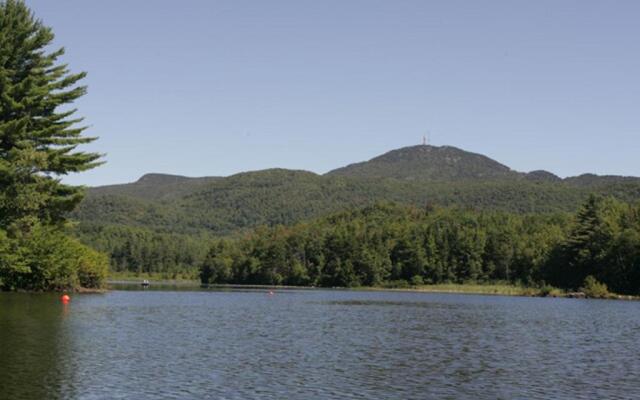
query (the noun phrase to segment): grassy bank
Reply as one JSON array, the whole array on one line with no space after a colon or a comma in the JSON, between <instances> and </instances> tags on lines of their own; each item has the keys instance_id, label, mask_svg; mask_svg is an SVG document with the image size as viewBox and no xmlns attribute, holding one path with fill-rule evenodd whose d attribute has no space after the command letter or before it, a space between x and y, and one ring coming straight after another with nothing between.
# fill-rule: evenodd
<instances>
[{"instance_id":1,"label":"grassy bank","mask_svg":"<svg viewBox=\"0 0 640 400\"><path fill-rule=\"evenodd\" d=\"M399 287L385 286L376 289L391 290L443 293L462 293L473 294L514 296L565 297L566 293L560 289L549 287L531 287L498 283L490 283L486 284L474 283L454 284L456 283L444 283L442 284L436 284Z\"/></svg>"},{"instance_id":2,"label":"grassy bank","mask_svg":"<svg viewBox=\"0 0 640 400\"><path fill-rule=\"evenodd\" d=\"M139 273L139 274L131 272L115 272L111 271L108 276L108 281L126 281L139 282L143 280L174 282L189 282L200 283L197 275L189 274L172 274L156 272L148 273Z\"/></svg>"},{"instance_id":3,"label":"grassy bank","mask_svg":"<svg viewBox=\"0 0 640 400\"><path fill-rule=\"evenodd\" d=\"M395 287L391 285L373 288L378 290L446 293L513 296L544 297L588 298L627 300L640 300L640 296L622 295L606 291L606 286L603 292L595 293L591 290L586 290L583 288L577 292L568 292L564 290L549 286L535 287L516 285L505 283L465 283L461 284L449 283L435 284Z\"/></svg>"}]
</instances>

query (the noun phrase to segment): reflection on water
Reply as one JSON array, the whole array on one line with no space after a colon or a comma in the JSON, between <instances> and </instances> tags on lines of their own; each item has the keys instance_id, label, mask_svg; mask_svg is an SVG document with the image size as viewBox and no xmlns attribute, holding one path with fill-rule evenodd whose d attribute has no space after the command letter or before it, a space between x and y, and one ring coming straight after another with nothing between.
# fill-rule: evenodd
<instances>
[{"instance_id":1,"label":"reflection on water","mask_svg":"<svg viewBox=\"0 0 640 400\"><path fill-rule=\"evenodd\" d=\"M35 399L58 398L73 396L73 387L65 384L73 381L73 372L58 364L59 361L64 360L68 337L64 331L64 321L68 314L68 307L60 304L57 300L58 295L22 294L0 294L0 363L0 399Z\"/></svg>"},{"instance_id":2,"label":"reflection on water","mask_svg":"<svg viewBox=\"0 0 640 400\"><path fill-rule=\"evenodd\" d=\"M360 306L383 307L404 307L435 308L457 308L458 306L454 304L441 303L437 302L413 301L403 301L369 300L345 300L343 301L331 301L317 302L320 304L342 306ZM477 305L478 307L482 307L481 305Z\"/></svg>"},{"instance_id":3,"label":"reflection on water","mask_svg":"<svg viewBox=\"0 0 640 400\"><path fill-rule=\"evenodd\" d=\"M0 360L0 399L93 398L259 399L432 398L492 399L507 398L549 399L640 398L640 303L633 302L522 298L414 293L327 291L279 291L273 296L261 291L137 291L115 291L100 295L76 295L66 308L52 295L0 294Z\"/></svg>"}]
</instances>

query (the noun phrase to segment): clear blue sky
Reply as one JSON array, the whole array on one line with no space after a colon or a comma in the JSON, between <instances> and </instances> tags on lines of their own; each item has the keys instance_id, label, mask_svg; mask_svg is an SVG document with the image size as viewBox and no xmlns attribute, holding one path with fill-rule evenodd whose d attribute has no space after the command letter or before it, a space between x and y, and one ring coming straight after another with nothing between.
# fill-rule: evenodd
<instances>
[{"instance_id":1,"label":"clear blue sky","mask_svg":"<svg viewBox=\"0 0 640 400\"><path fill-rule=\"evenodd\" d=\"M57 44L67 47L65 59L73 71L87 70L89 93L77 105L90 126L89 134L101 137L91 148L107 154L107 164L99 169L65 179L70 182L94 185L131 181L148 172L165 172L192 176L227 175L241 171L278 167L304 169L320 173L349 163L368 159L389 150L419 143L424 132L430 129L433 145L452 145L487 155L522 172L542 168L563 176L589 172L640 176L640 1L540 1L442 1L308 0L282 1L144 0L27 0L37 16L54 29Z\"/></svg>"}]
</instances>

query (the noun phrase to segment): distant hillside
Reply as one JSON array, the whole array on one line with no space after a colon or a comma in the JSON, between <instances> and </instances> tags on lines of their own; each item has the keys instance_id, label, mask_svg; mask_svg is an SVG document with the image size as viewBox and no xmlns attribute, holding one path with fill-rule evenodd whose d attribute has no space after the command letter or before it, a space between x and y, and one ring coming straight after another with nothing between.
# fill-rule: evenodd
<instances>
[{"instance_id":1,"label":"distant hillside","mask_svg":"<svg viewBox=\"0 0 640 400\"><path fill-rule=\"evenodd\" d=\"M392 151L368 161L341 168L322 176L311 172L275 169L242 173L227 177L190 178L163 174L149 174L130 184L106 186L90 189L87 197L72 216L83 224L133 226L168 233L225 235L259 225L290 224L349 207L368 205L380 201L422 206L429 204L449 205L530 213L572 211L591 193L610 195L626 201L640 200L640 179L625 177L601 177L589 174L564 180L547 171L517 172L487 157L452 147L415 146Z\"/></svg>"},{"instance_id":2,"label":"distant hillside","mask_svg":"<svg viewBox=\"0 0 640 400\"><path fill-rule=\"evenodd\" d=\"M343 176L363 178L390 178L408 180L435 181L467 181L509 179L517 179L522 176L508 167L483 155L469 152L450 146L439 147L426 145L407 147L391 151L368 161L349 165L329 172L329 176Z\"/></svg>"},{"instance_id":3,"label":"distant hillside","mask_svg":"<svg viewBox=\"0 0 640 400\"><path fill-rule=\"evenodd\" d=\"M554 174L547 171L541 170L535 170L537 171L532 171L524 175L524 179L535 182L559 182L563 179Z\"/></svg>"},{"instance_id":4,"label":"distant hillside","mask_svg":"<svg viewBox=\"0 0 640 400\"><path fill-rule=\"evenodd\" d=\"M101 194L125 196L144 199L159 200L167 199L173 197L181 197L199 188L208 183L221 179L220 177L211 177L191 178L182 176L163 174L151 173L143 176L136 182L125 184L103 186L90 189L91 194Z\"/></svg>"},{"instance_id":5,"label":"distant hillside","mask_svg":"<svg viewBox=\"0 0 640 400\"><path fill-rule=\"evenodd\" d=\"M623 176L607 175L602 176L593 174L583 174L578 176L566 178L565 181L571 185L589 187L596 187L604 185L619 184L637 184L640 182L640 178L636 177Z\"/></svg>"}]
</instances>

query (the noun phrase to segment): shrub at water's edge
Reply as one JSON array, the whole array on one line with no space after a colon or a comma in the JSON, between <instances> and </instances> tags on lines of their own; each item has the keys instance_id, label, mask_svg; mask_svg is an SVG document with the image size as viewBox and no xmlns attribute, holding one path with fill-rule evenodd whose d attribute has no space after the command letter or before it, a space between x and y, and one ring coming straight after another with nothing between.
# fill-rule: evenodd
<instances>
[{"instance_id":1,"label":"shrub at water's edge","mask_svg":"<svg viewBox=\"0 0 640 400\"><path fill-rule=\"evenodd\" d=\"M11 290L49 291L58 290L73 290L80 287L87 288L100 288L104 285L108 271L108 260L106 256L93 250L64 234L55 228L39 226L35 226L29 234L9 239L4 231L0 231L0 290Z\"/></svg>"},{"instance_id":2,"label":"shrub at water's edge","mask_svg":"<svg viewBox=\"0 0 640 400\"><path fill-rule=\"evenodd\" d=\"M607 285L596 280L596 278L590 275L584 279L583 286L579 289L589 298L599 298L603 299L612 297L608 290Z\"/></svg>"},{"instance_id":3,"label":"shrub at water's edge","mask_svg":"<svg viewBox=\"0 0 640 400\"><path fill-rule=\"evenodd\" d=\"M79 285L83 288L103 288L106 282L109 270L109 263L108 256L103 253L98 252L86 246L76 242L79 250L78 253L80 256L78 260L78 267L77 272Z\"/></svg>"},{"instance_id":4,"label":"shrub at water's edge","mask_svg":"<svg viewBox=\"0 0 640 400\"><path fill-rule=\"evenodd\" d=\"M534 286L527 286L506 282L476 282L454 283L445 283L422 285L407 285L406 282L401 281L399 282L380 285L382 289L403 290L423 292L450 293L478 294L487 295L519 296L542 297L565 297L566 291L546 285L540 287Z\"/></svg>"}]
</instances>

